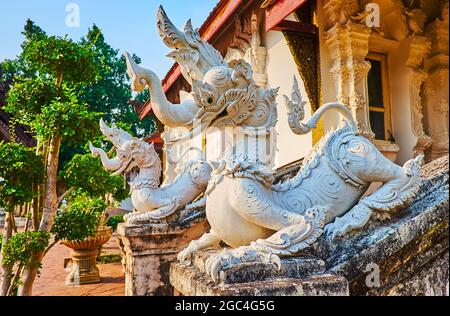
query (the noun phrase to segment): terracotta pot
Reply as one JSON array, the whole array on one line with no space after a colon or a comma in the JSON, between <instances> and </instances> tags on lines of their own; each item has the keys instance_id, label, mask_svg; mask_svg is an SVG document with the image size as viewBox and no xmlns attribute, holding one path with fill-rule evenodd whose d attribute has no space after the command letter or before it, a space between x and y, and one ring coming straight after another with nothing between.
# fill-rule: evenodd
<instances>
[{"instance_id":1,"label":"terracotta pot","mask_svg":"<svg viewBox=\"0 0 450 316\"><path fill-rule=\"evenodd\" d=\"M94 236L89 237L81 241L71 241L65 240L61 241L62 244L72 249L71 255L72 259L72 268L66 280L66 285L70 286L88 284L97 283L101 281L99 270L96 264L96 260L99 252L99 248L107 242L111 237L113 231L111 227L100 227Z\"/></svg>"}]
</instances>

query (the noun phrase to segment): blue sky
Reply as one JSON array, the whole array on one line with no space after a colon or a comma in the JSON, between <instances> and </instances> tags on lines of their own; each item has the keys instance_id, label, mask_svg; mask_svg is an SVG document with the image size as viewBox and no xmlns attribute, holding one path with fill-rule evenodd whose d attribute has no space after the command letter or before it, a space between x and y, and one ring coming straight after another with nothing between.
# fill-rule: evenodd
<instances>
[{"instance_id":1,"label":"blue sky","mask_svg":"<svg viewBox=\"0 0 450 316\"><path fill-rule=\"evenodd\" d=\"M194 27L200 27L203 22L219 0L96 0L0 0L0 28L1 32L0 49L0 61L13 58L20 53L20 45L23 40L22 32L26 19L30 18L34 21L50 35L69 35L72 39L77 40L87 33L88 28L95 24L102 29L107 42L114 48L136 54L141 57L143 66L154 70L160 77L164 76L173 63L171 59L164 56L170 51L161 41L156 29L156 14L157 8L161 3L170 17L177 27L182 27L188 18L192 18ZM80 28L70 28L66 26L66 18L68 14L65 7L70 3L77 3L80 9Z\"/></svg>"}]
</instances>

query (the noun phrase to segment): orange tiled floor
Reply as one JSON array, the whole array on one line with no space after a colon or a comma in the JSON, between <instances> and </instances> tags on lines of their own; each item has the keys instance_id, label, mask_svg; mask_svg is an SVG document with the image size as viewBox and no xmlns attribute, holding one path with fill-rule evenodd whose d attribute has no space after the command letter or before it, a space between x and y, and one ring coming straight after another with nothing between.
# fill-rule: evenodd
<instances>
[{"instance_id":1,"label":"orange tiled floor","mask_svg":"<svg viewBox=\"0 0 450 316\"><path fill-rule=\"evenodd\" d=\"M70 249L57 243L49 252L44 259L40 277L36 279L33 289L33 296L123 296L125 289L125 282L121 263L98 265L102 279L101 283L88 285L82 285L78 287L67 287L65 284L65 279L69 271L70 265L66 270L64 267L64 258L70 258ZM109 242L104 246L102 254L107 254L118 253L117 239L113 236Z\"/></svg>"}]
</instances>

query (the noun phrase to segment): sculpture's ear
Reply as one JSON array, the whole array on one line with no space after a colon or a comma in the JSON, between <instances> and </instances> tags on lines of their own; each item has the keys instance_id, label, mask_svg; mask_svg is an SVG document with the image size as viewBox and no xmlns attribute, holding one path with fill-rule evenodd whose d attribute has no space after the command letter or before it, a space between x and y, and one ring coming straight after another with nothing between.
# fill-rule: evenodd
<instances>
[{"instance_id":1,"label":"sculpture's ear","mask_svg":"<svg viewBox=\"0 0 450 316\"><path fill-rule=\"evenodd\" d=\"M134 140L131 142L130 148L133 150L138 149L140 148L140 144Z\"/></svg>"},{"instance_id":2,"label":"sculpture's ear","mask_svg":"<svg viewBox=\"0 0 450 316\"><path fill-rule=\"evenodd\" d=\"M233 60L229 62L229 65L232 69L232 79L235 83L239 81L239 78L243 78L247 81L251 81L253 77L253 71L251 65L245 61L241 59L237 60Z\"/></svg>"}]
</instances>

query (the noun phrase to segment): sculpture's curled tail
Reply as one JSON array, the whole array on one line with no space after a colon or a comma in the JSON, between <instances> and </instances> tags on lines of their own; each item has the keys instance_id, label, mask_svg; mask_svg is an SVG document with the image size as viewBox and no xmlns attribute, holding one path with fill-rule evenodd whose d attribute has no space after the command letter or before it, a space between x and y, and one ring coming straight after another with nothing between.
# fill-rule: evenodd
<instances>
[{"instance_id":1,"label":"sculpture's curled tail","mask_svg":"<svg viewBox=\"0 0 450 316\"><path fill-rule=\"evenodd\" d=\"M319 108L307 122L302 122L305 116L305 112L304 108L307 102L303 101L298 85L297 79L294 76L293 90L290 98L284 94L284 99L288 114L288 120L290 128L295 134L302 135L307 134L317 127L318 122L325 112L332 110L338 111L343 117L349 127L355 131L357 130L356 123L351 112L344 104L336 102L327 103Z\"/></svg>"}]
</instances>

